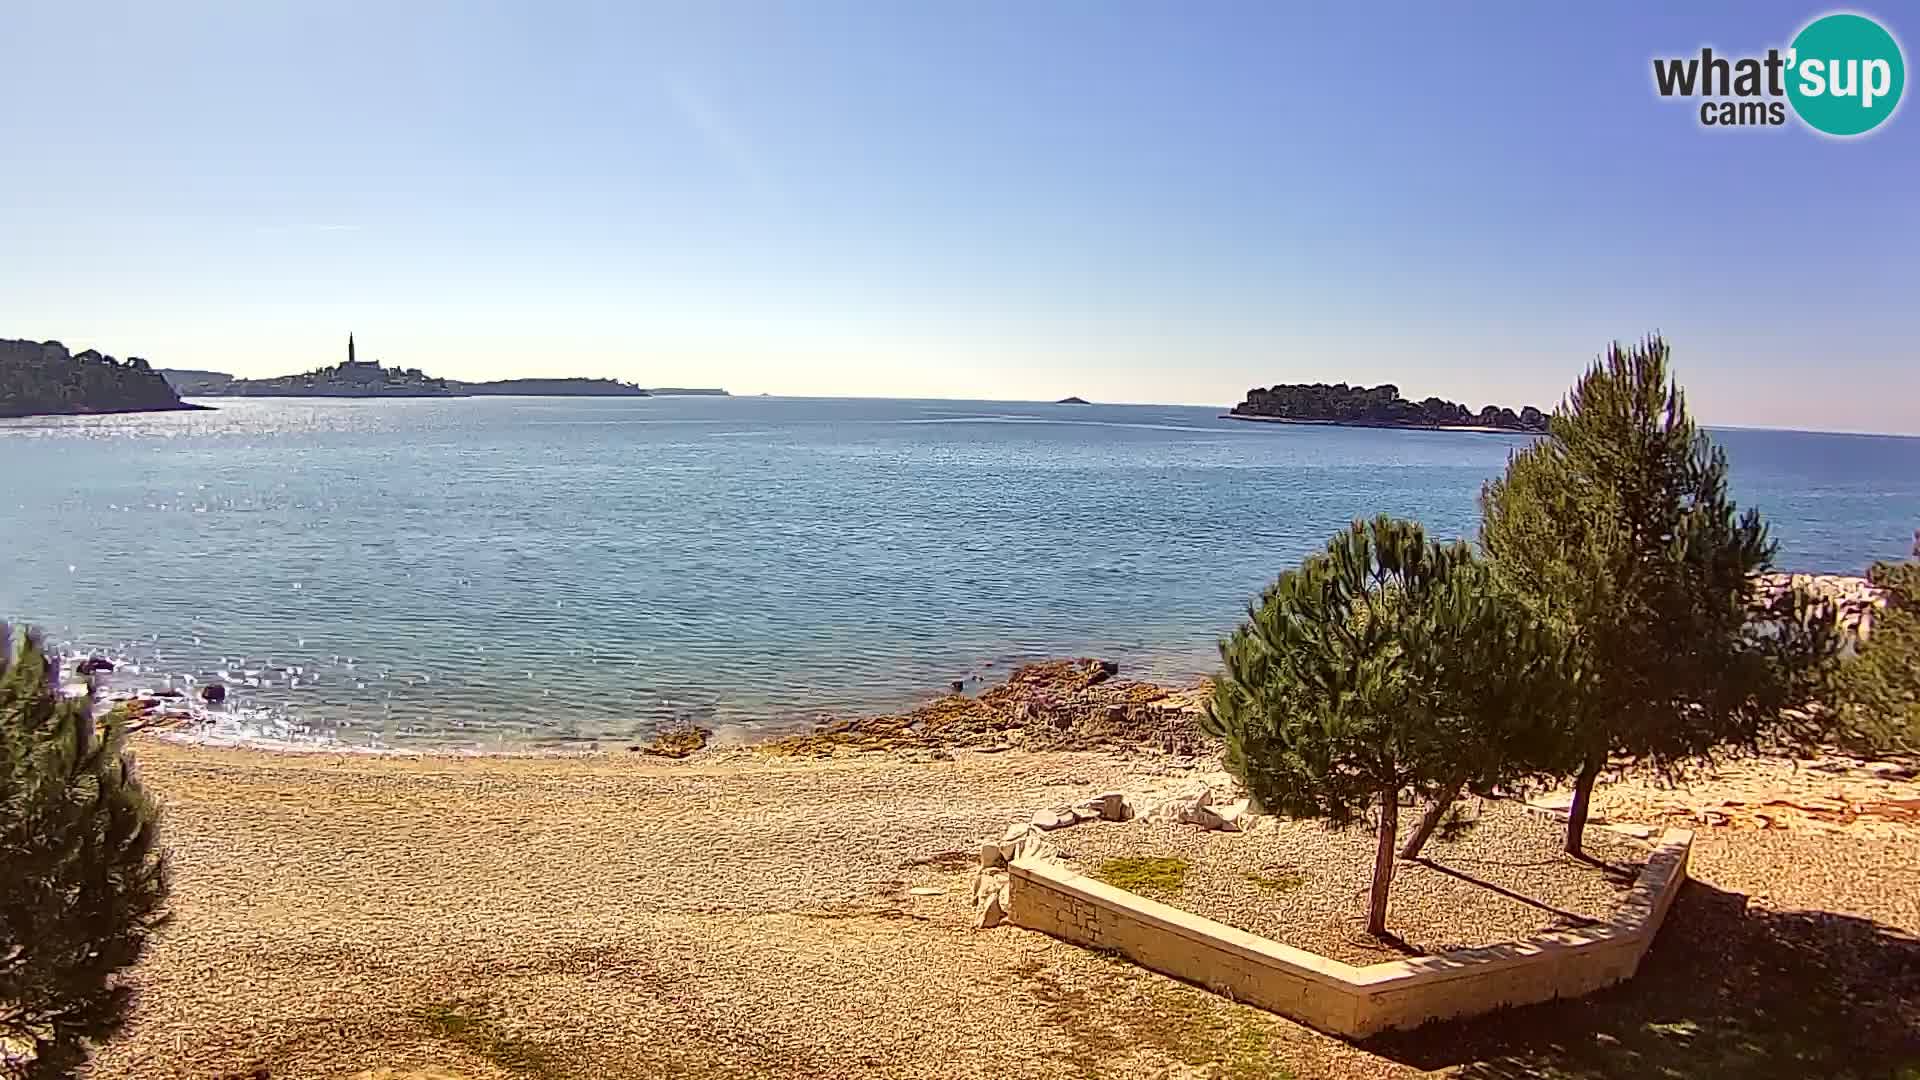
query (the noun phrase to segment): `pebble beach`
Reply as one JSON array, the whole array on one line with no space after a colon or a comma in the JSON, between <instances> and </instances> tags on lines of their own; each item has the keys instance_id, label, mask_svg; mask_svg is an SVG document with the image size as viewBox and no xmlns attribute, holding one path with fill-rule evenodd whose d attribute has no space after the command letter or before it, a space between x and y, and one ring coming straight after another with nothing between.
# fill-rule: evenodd
<instances>
[{"instance_id":1,"label":"pebble beach","mask_svg":"<svg viewBox=\"0 0 1920 1080\"><path fill-rule=\"evenodd\" d=\"M135 972L140 1001L131 1030L101 1049L91 1077L454 1078L704 1076L937 1077L1234 1076L1241 1065L1282 1063L1296 1077L1418 1076L1428 1064L1519 1052L1494 1028L1455 1026L1410 1050L1355 1046L1127 964L1010 926L975 930L968 900L979 842L1043 807L1167 781L1185 770L1163 755L1107 751L956 750L945 756L874 750L813 759L741 749L703 751L681 762L628 753L520 757L300 754L182 745L143 735L136 741L143 775L162 803L175 873L175 918ZM1773 907L1822 907L1903 935L1920 933L1907 888L1920 870L1912 833L1739 828L1701 827L1696 876L1648 964L1697 965L1695 953L1771 926L1752 905L1728 909L1720 896L1761 896ZM1329 838L1325 852L1296 848L1290 859L1331 874L1364 874L1343 847L1357 841L1314 828L1292 842ZM1911 1010L1905 982L1884 979L1859 991L1863 1018ZM1865 773L1870 798L1920 790L1912 781ZM1095 823L1062 834L1068 848L1132 828ZM1632 781L1615 786L1609 805L1631 805ZM1396 888L1395 904L1412 917L1420 901ZM1710 804L1714 781L1703 778L1691 794ZM1822 791L1846 780L1820 772Z\"/></svg>"}]
</instances>

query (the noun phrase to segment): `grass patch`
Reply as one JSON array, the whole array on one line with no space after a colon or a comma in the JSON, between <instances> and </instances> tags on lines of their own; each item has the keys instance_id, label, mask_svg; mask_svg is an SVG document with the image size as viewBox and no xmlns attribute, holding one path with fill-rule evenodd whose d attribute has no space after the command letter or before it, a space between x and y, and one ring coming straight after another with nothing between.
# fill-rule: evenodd
<instances>
[{"instance_id":1,"label":"grass patch","mask_svg":"<svg viewBox=\"0 0 1920 1080\"><path fill-rule=\"evenodd\" d=\"M1173 857L1130 856L1111 858L1101 863L1095 875L1098 879L1122 889L1135 892L1178 893L1183 887L1190 865L1186 860Z\"/></svg>"},{"instance_id":2,"label":"grass patch","mask_svg":"<svg viewBox=\"0 0 1920 1080\"><path fill-rule=\"evenodd\" d=\"M516 1076L534 1080L560 1080L567 1075L564 1057L535 1042L513 1034L502 1027L498 1020L481 1011L470 1002L441 1002L422 1007L413 1014L434 1037L456 1045Z\"/></svg>"},{"instance_id":3,"label":"grass patch","mask_svg":"<svg viewBox=\"0 0 1920 1080\"><path fill-rule=\"evenodd\" d=\"M1277 893L1288 891L1303 885L1308 879L1305 875L1291 872L1269 875L1254 871L1247 871L1242 873L1247 881L1266 892Z\"/></svg>"},{"instance_id":4,"label":"grass patch","mask_svg":"<svg viewBox=\"0 0 1920 1080\"><path fill-rule=\"evenodd\" d=\"M1257 1010L1222 999L1204 991L1165 981L1121 960L1114 971L1090 985L1082 981L1063 982L1054 972L1030 961L1014 969L1042 1004L1042 1016L1049 1026L1072 1038L1077 1052L1051 1056L1071 1076L1092 1079L1114 1075L1122 1062L1131 1070L1147 1065L1136 1057L1143 1049L1179 1061L1209 1080L1293 1080L1294 1075L1276 1057L1284 1052L1275 1036L1271 1019Z\"/></svg>"}]
</instances>

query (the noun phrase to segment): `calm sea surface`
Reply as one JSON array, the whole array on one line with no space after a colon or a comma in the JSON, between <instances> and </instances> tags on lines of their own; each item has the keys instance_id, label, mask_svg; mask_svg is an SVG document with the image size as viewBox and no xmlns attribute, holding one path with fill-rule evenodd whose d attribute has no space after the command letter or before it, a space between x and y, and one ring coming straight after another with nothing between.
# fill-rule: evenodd
<instances>
[{"instance_id":1,"label":"calm sea surface","mask_svg":"<svg viewBox=\"0 0 1920 1080\"><path fill-rule=\"evenodd\" d=\"M0 616L37 624L74 656L97 651L120 660L119 689L227 681L234 692L217 730L259 737L395 746L530 746L633 739L676 717L726 728L801 724L823 714L893 708L966 678L992 682L1022 659L1087 653L1117 659L1129 673L1174 678L1210 668L1215 642L1265 583L1352 518L1382 512L1419 518L1440 538L1472 537L1481 482L1498 473L1522 437L1254 424L1217 419L1218 408L750 398L537 399L218 401L214 412L0 422ZM1768 516L1784 568L1857 573L1872 559L1904 556L1920 518L1920 439L1733 430L1714 433L1731 457L1736 495Z\"/></svg>"}]
</instances>

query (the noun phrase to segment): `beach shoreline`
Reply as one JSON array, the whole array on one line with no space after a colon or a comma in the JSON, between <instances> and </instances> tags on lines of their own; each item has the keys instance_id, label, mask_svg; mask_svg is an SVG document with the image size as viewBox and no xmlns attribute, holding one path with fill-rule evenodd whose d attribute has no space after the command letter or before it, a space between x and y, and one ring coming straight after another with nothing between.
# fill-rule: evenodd
<instances>
[{"instance_id":1,"label":"beach shoreline","mask_svg":"<svg viewBox=\"0 0 1920 1080\"><path fill-rule=\"evenodd\" d=\"M896 750L799 757L717 747L676 762L613 750L573 755L293 754L239 747L184 746L143 736L136 740L141 776L158 802L174 875L174 916L132 975L139 1001L129 1030L102 1047L87 1076L504 1080L513 1076L938 1077L1204 1076L1227 1044L1242 1038L1297 1075L1349 1080L1426 1075L1420 1067L1027 930L972 928L971 883L979 845L1043 807L1188 779L1217 767L1212 760L1098 750ZM1809 762L1761 760L1677 793L1634 779L1602 788L1599 813L1693 817L1697 805L1722 815L1696 823L1695 877L1650 962L1693 967L1693 950L1728 940L1720 897L1750 893L1769 906L1730 909L1750 921L1775 908L1845 912L1920 934L1920 898L1900 885L1920 870L1911 826L1758 827L1728 810L1730 794L1773 814L1774 791L1823 793L1843 782L1866 798L1912 797L1920 786ZM1482 1024L1422 1035L1469 1049L1432 1051L1469 1061ZM1568 1006L1592 1024L1592 1003Z\"/></svg>"},{"instance_id":2,"label":"beach shoreline","mask_svg":"<svg viewBox=\"0 0 1920 1080\"><path fill-rule=\"evenodd\" d=\"M297 754L342 753L371 756L572 756L597 753L651 752L662 733L698 731L701 746L757 748L790 755L820 756L877 749L942 749L966 746L1120 747L1134 745L1189 746L1209 682L1203 676L1175 686L1124 677L1117 662L1085 658L1035 661L1013 668L1004 681L966 693L958 682L946 695L916 695L899 709L846 715L820 714L811 722L732 723L707 727L692 721L662 725L643 738L586 738L576 745L540 745L531 737L522 746L503 740L485 746L360 744L285 728L273 733L243 712L231 712L180 692L116 691L99 698L100 715L121 709L133 728L148 738L183 746L236 747ZM69 693L84 692L84 684L70 684Z\"/></svg>"},{"instance_id":3,"label":"beach shoreline","mask_svg":"<svg viewBox=\"0 0 1920 1080\"><path fill-rule=\"evenodd\" d=\"M587 736L567 745L540 744L559 735L529 734L516 739L495 737L488 745L352 743L317 725L289 723L284 716L227 705L215 708L180 690L117 689L103 696L101 712L116 707L137 707L136 722L155 738L182 745L249 748L288 753L347 753L381 756L572 756L645 750L651 737L674 727L697 727L714 746L772 748L809 755L877 749L936 748L1000 743L1011 746L1029 733L1038 733L1043 746L1190 744L1167 726L1176 719L1191 728L1210 685L1206 674L1170 684L1126 677L1118 663L1086 658L1038 661L1013 667L1003 682L969 688L957 681L947 694L902 694L896 709L848 714L814 713L811 719L664 724L641 736ZM1755 604L1762 611L1794 592L1833 606L1841 631L1855 642L1869 638L1885 595L1861 575L1778 572L1756 578ZM63 658L71 665L82 657L76 652Z\"/></svg>"}]
</instances>

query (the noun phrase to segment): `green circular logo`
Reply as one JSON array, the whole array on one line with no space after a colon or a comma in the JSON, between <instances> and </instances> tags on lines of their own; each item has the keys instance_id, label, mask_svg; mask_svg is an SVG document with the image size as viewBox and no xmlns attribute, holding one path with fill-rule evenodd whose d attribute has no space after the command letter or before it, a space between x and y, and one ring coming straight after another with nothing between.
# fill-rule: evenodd
<instances>
[{"instance_id":1,"label":"green circular logo","mask_svg":"<svg viewBox=\"0 0 1920 1080\"><path fill-rule=\"evenodd\" d=\"M1873 20L1857 14L1842 13L1823 16L1804 27L1792 42L1788 62L1787 94L1794 110L1807 125L1828 135L1844 137L1864 134L1884 122L1896 109L1904 87L1904 60L1898 43L1889 32Z\"/></svg>"}]
</instances>

